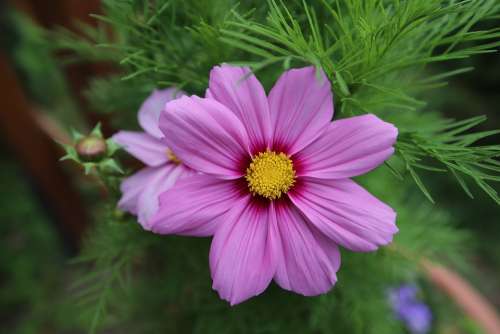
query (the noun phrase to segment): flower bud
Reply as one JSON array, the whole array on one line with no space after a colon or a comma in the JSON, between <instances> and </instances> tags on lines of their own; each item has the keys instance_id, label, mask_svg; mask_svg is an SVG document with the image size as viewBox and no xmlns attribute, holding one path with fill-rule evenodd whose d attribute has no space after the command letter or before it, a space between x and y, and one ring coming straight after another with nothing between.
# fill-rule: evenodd
<instances>
[{"instance_id":1,"label":"flower bud","mask_svg":"<svg viewBox=\"0 0 500 334\"><path fill-rule=\"evenodd\" d=\"M106 141L102 138L94 135L90 135L80 139L76 144L75 148L79 157L83 161L90 162L94 162L98 161L104 157L105 157L107 150L107 146Z\"/></svg>"}]
</instances>

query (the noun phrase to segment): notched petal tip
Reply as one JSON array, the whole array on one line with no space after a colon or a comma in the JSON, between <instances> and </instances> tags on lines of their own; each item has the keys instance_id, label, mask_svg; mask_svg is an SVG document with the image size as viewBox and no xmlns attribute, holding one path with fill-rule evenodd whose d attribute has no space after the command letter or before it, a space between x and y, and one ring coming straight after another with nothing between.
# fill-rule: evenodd
<instances>
[{"instance_id":1,"label":"notched petal tip","mask_svg":"<svg viewBox=\"0 0 500 334\"><path fill-rule=\"evenodd\" d=\"M341 265L340 253L336 243L326 237L307 221L303 214L290 202L288 205L276 206L276 223L281 242L281 246L278 251L279 257L277 269L274 278L277 284L283 288L305 296L314 296L326 293L331 290L337 281L336 273Z\"/></svg>"},{"instance_id":2,"label":"notched petal tip","mask_svg":"<svg viewBox=\"0 0 500 334\"><path fill-rule=\"evenodd\" d=\"M373 126L379 127L381 132L386 131L388 137L394 138L393 139L395 143L396 140L399 132L397 127L392 123L385 121L374 114L365 114L367 115L358 116L358 117L367 119L368 120L372 122L373 122Z\"/></svg>"},{"instance_id":3,"label":"notched petal tip","mask_svg":"<svg viewBox=\"0 0 500 334\"><path fill-rule=\"evenodd\" d=\"M246 130L250 140L252 153L258 148L267 147L271 139L272 132L268 101L264 88L253 73L249 67L243 67L226 64L222 64L213 68L210 73L209 88L206 93L206 97L213 99L224 105L239 118Z\"/></svg>"},{"instance_id":4,"label":"notched petal tip","mask_svg":"<svg viewBox=\"0 0 500 334\"><path fill-rule=\"evenodd\" d=\"M287 153L291 155L301 150L321 135L331 121L334 112L333 99L330 82L323 73L322 79L318 80L316 69L311 66L303 68L289 70L281 75L269 94L269 105L274 131L273 145L286 148Z\"/></svg>"},{"instance_id":5,"label":"notched petal tip","mask_svg":"<svg viewBox=\"0 0 500 334\"><path fill-rule=\"evenodd\" d=\"M245 201L241 201L233 205L231 210L222 218L223 222L216 232L212 241L209 258L210 262L211 275L213 280L213 289L217 291L221 299L228 301L232 306L263 293L270 283L275 272L276 264L276 258L273 253L275 237L270 227L269 212L268 208L265 209L253 202L249 196Z\"/></svg>"},{"instance_id":6,"label":"notched petal tip","mask_svg":"<svg viewBox=\"0 0 500 334\"><path fill-rule=\"evenodd\" d=\"M304 178L300 192L290 194L291 200L317 229L337 244L353 251L364 252L373 251L392 242L394 234L398 232L396 224L396 212L390 207L376 198L363 188L350 179L326 180L311 178Z\"/></svg>"},{"instance_id":7,"label":"notched petal tip","mask_svg":"<svg viewBox=\"0 0 500 334\"><path fill-rule=\"evenodd\" d=\"M344 179L364 174L376 168L395 153L394 147L398 134L398 129L392 124L384 121L372 114L347 118L332 122L320 137L295 156L298 163L301 167L300 176L330 179Z\"/></svg>"}]
</instances>

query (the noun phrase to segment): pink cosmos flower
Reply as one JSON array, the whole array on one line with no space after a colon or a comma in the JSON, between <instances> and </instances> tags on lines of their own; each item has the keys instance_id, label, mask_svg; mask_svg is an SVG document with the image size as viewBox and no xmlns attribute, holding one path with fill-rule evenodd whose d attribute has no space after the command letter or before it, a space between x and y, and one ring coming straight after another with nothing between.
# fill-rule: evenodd
<instances>
[{"instance_id":1,"label":"pink cosmos flower","mask_svg":"<svg viewBox=\"0 0 500 334\"><path fill-rule=\"evenodd\" d=\"M144 163L146 167L123 181L121 187L122 196L118 204L119 208L138 216L138 220L145 230L149 230L148 220L158 209L159 204L158 199L159 195L170 188L181 177L188 175L193 172L178 160L165 143L164 137L158 126L160 114L167 102L184 94L172 88L161 90L155 90L143 103L138 114L138 121L145 132L120 131L112 137L115 142L120 145L129 153Z\"/></svg>"},{"instance_id":2,"label":"pink cosmos flower","mask_svg":"<svg viewBox=\"0 0 500 334\"><path fill-rule=\"evenodd\" d=\"M395 212L349 178L371 171L393 154L398 129L373 115L359 116L332 122L333 104L330 85L323 73L319 79L313 67L290 70L283 74L267 97L262 86L248 68L223 65L212 70L206 98L186 96L168 103L160 117L160 129L167 135L166 143L186 165L202 173L179 181L176 186L160 195L160 208L150 221L151 230L156 233L201 236L214 235L209 256L213 287L221 297L234 305L263 292L273 279L282 288L309 296L325 293L335 284L340 262L339 245L354 251L372 251L391 242L398 229L395 224Z\"/></svg>"}]
</instances>

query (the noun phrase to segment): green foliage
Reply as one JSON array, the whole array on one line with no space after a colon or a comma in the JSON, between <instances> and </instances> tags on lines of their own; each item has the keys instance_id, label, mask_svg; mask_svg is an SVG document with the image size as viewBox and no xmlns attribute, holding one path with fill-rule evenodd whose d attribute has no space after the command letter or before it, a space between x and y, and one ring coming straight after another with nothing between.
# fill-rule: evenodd
<instances>
[{"instance_id":1,"label":"green foliage","mask_svg":"<svg viewBox=\"0 0 500 334\"><path fill-rule=\"evenodd\" d=\"M406 124L395 113L420 111L425 104L411 96L423 90L441 87L443 79L472 69L463 68L420 79L418 73L425 64L464 58L477 53L494 52L500 41L481 44L465 44L472 41L494 40L500 37L499 29L476 31L469 30L478 20L487 19L500 10L495 1L453 1L449 2L429 1L386 2L376 1L321 1L325 11L330 14L333 24L325 23L321 31L316 12L321 10L304 2L303 6L305 15L295 15L283 3L270 0L269 4L270 10L265 24L233 14L237 18L229 23L230 29L221 31L225 42L263 59L259 62L251 64L255 71L280 61L286 69L292 61L311 64L323 69L332 82L338 105L342 116L377 112L404 128ZM445 120L440 128L434 128L430 131L414 131L410 134L401 133L398 142L398 153L405 163L406 169L429 200L433 201L414 168L438 172L442 169L418 163L425 158L434 159L445 165L444 171L450 171L469 196L473 197L460 173L469 176L500 205L499 197L496 192L486 181L498 181L499 164L497 158L500 151L500 145L488 147L471 147L475 141L499 133L494 131L471 134L462 133L478 124L477 118L451 124Z\"/></svg>"},{"instance_id":2,"label":"green foliage","mask_svg":"<svg viewBox=\"0 0 500 334\"><path fill-rule=\"evenodd\" d=\"M117 62L120 60L120 54L113 50L103 50L95 47L96 44L103 44L110 41L110 37L105 24L104 23L100 24L95 28L77 21L74 24L79 33L78 34L73 31L59 26L54 32L50 32L47 37L51 42L50 47L55 50L62 49L70 49L75 51L76 53L72 55L66 55L65 64L84 61L94 61Z\"/></svg>"},{"instance_id":3,"label":"green foliage","mask_svg":"<svg viewBox=\"0 0 500 334\"><path fill-rule=\"evenodd\" d=\"M397 150L404 163L405 167L414 179L416 183L431 202L434 202L430 194L417 174L416 169L438 172L451 172L468 196L474 198L463 176L468 176L498 204L500 204L500 198L497 192L488 182L493 181L500 182L500 160L500 149L500 145L478 146L471 146L476 142L486 137L500 133L500 130L486 131L467 133L469 129L485 121L486 117L479 116L467 120L456 122L449 120L431 126L426 129L404 132L400 134L397 146ZM438 164L437 167L424 161L429 160Z\"/></svg>"},{"instance_id":4,"label":"green foliage","mask_svg":"<svg viewBox=\"0 0 500 334\"><path fill-rule=\"evenodd\" d=\"M137 114L128 111L133 110L138 110L142 103L155 87L154 83L144 79L128 80L127 81L121 80L121 75L116 75L103 78L97 78L91 81L89 89L86 92L86 96L92 109L104 114L112 115L117 114L122 115L119 117L111 117L110 122L116 129L130 127L137 123Z\"/></svg>"},{"instance_id":5,"label":"green foliage","mask_svg":"<svg viewBox=\"0 0 500 334\"><path fill-rule=\"evenodd\" d=\"M83 264L85 272L72 282L72 298L78 302L78 309L84 311L80 314L85 323L89 324L89 333L95 333L101 326L109 321L108 315L112 313L111 301L116 301L116 294L125 294L130 289L131 271L133 260L141 256L147 242L137 236L139 227L123 217L123 214L106 205L99 210L97 215L98 223L93 235L97 237L89 239L82 254L73 261L74 264Z\"/></svg>"},{"instance_id":6,"label":"green foliage","mask_svg":"<svg viewBox=\"0 0 500 334\"><path fill-rule=\"evenodd\" d=\"M96 17L114 28L114 39L107 38L102 26L96 29L84 26L85 39L75 39L74 35L62 34L59 39L64 43L56 46L72 49L83 58L96 59L88 54L101 50L103 55L112 54L108 59L117 59L125 71L120 84L115 76L107 80L101 79L93 83L87 95L97 109L108 111L119 110L126 102L133 107L141 102L150 86L176 86L192 93L203 94L207 84L208 72L216 63L229 62L248 65L258 72L268 88L281 71L290 67L311 64L323 69L333 84L337 113L341 117L370 113L375 113L403 129L414 124L418 114L428 111L420 97L425 91L441 88L447 78L472 70L469 66L431 75L424 69L429 64L466 58L476 54L494 52L499 45L500 28L474 30L476 22L492 19L500 13L500 8L495 0L459 1L439 1L323 0L310 3L303 1L284 2L269 0L266 8L245 2L245 6L231 1L128 1L104 1L107 15ZM480 148L459 142L432 138L436 134L448 130L448 121L442 119L443 127L432 132L412 131L412 134L401 133L397 153L405 162L401 175L406 171L429 199L433 201L415 169L423 168L436 172L441 169L419 164L423 158L434 159L445 165L445 170L451 172L470 197L471 193L460 174L466 174L498 203L499 197L487 181L496 180L498 170L494 158L500 147ZM478 136L491 136L497 132L471 134L471 138ZM475 167L464 165L462 161L475 161ZM486 175L482 169L491 170Z\"/></svg>"},{"instance_id":7,"label":"green foliage","mask_svg":"<svg viewBox=\"0 0 500 334\"><path fill-rule=\"evenodd\" d=\"M487 31L469 31L475 22L489 18L499 11L495 1L383 1L376 0L318 1L313 5L293 6L296 10L292 11L280 1L269 0L270 9L265 23L252 19L247 19L234 12L236 18L227 23L233 30L222 30L223 38L226 42L264 59L253 66L257 69L277 61L282 61L285 68L293 61L312 64L324 69L333 84L338 101L348 111L360 109L363 104L349 96L362 89L376 89L392 96L395 102L399 100L414 101L406 92L410 87L397 88L404 84L414 84L415 69L421 69L424 64L462 58L478 53L494 51L499 42L494 42L470 46L464 45L465 42L497 39L500 35L498 28ZM452 74L458 74L456 71L425 79L424 83L428 85ZM399 78L397 84L390 85L389 79L394 79L394 73ZM322 13L322 24L318 23L318 13ZM407 69L412 69L412 74L405 78Z\"/></svg>"}]
</instances>

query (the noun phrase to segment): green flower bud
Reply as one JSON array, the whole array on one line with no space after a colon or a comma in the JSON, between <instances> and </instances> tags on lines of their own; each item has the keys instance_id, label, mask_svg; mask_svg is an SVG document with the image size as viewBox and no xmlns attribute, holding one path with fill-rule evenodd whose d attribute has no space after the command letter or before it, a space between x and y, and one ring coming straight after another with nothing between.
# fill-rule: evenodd
<instances>
[{"instance_id":1,"label":"green flower bud","mask_svg":"<svg viewBox=\"0 0 500 334\"><path fill-rule=\"evenodd\" d=\"M89 135L78 140L75 146L78 156L82 161L89 162L95 162L100 160L106 156L107 146L106 142L103 138L93 135Z\"/></svg>"}]
</instances>

